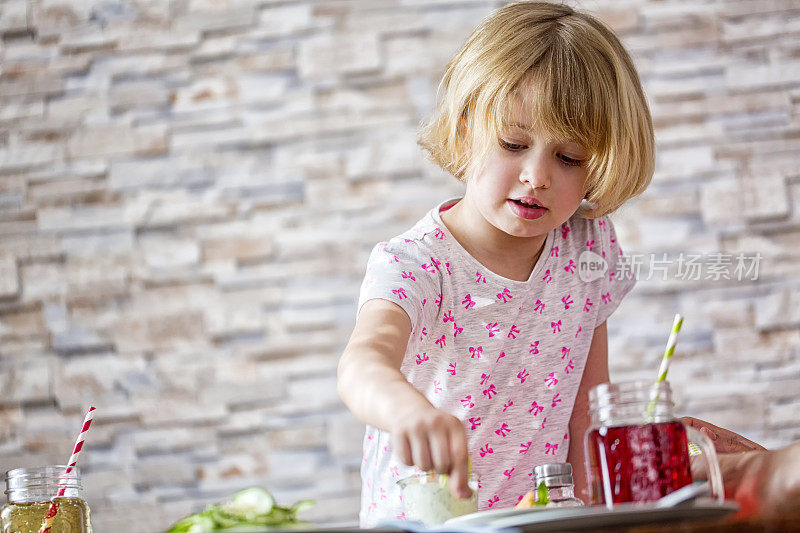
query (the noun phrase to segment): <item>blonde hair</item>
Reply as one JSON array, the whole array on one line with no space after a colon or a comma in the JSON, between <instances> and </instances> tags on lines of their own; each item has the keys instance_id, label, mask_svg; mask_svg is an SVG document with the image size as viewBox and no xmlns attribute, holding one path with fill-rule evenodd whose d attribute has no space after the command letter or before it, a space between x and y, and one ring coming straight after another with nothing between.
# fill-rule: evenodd
<instances>
[{"instance_id":1,"label":"blonde hair","mask_svg":"<svg viewBox=\"0 0 800 533\"><path fill-rule=\"evenodd\" d=\"M486 155L507 122L512 103L524 91L533 91L531 121L539 130L556 139L576 141L588 150L586 196L591 208L581 208L582 216L593 218L612 212L630 198L643 192L650 182L654 169L654 140L650 111L637 73L630 57L612 30L592 16L563 5L540 2L517 2L498 10L482 22L448 64L440 84L437 106L430 120L420 128L418 143L429 152L431 160L464 182L470 167Z\"/></svg>"}]
</instances>

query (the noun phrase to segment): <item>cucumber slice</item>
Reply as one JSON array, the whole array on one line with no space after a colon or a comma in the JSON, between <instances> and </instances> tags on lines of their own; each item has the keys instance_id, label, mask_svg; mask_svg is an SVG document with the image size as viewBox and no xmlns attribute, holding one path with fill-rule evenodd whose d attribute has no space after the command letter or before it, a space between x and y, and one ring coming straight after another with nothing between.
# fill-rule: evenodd
<instances>
[{"instance_id":1,"label":"cucumber slice","mask_svg":"<svg viewBox=\"0 0 800 533\"><path fill-rule=\"evenodd\" d=\"M169 529L168 533L205 533L214 531L215 527L214 520L204 512L195 515L191 515L177 522Z\"/></svg>"},{"instance_id":2,"label":"cucumber slice","mask_svg":"<svg viewBox=\"0 0 800 533\"><path fill-rule=\"evenodd\" d=\"M223 511L235 516L247 519L251 519L256 516L270 513L275 505L275 501L272 495L264 489L259 487L251 487L235 493L230 502L223 505Z\"/></svg>"},{"instance_id":3,"label":"cucumber slice","mask_svg":"<svg viewBox=\"0 0 800 533\"><path fill-rule=\"evenodd\" d=\"M309 499L305 499L295 503L292 507L293 512L295 516L299 513L309 508L313 507L315 503L314 500Z\"/></svg>"},{"instance_id":4,"label":"cucumber slice","mask_svg":"<svg viewBox=\"0 0 800 533\"><path fill-rule=\"evenodd\" d=\"M234 515L228 512L221 507L217 506L209 509L208 511L209 515L215 522L218 527L223 527L223 528L241 525L241 524L246 523L241 517Z\"/></svg>"}]
</instances>

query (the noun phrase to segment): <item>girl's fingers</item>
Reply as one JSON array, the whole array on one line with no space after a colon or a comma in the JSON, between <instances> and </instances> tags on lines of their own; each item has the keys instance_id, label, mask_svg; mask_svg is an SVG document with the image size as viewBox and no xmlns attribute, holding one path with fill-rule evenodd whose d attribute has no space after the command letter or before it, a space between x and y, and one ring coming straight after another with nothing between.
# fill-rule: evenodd
<instances>
[{"instance_id":1,"label":"girl's fingers","mask_svg":"<svg viewBox=\"0 0 800 533\"><path fill-rule=\"evenodd\" d=\"M433 469L433 464L430 450L430 446L427 435L417 433L413 433L409 436L409 440L411 447L411 453L413 460L413 464L417 465L422 471L428 471Z\"/></svg>"},{"instance_id":2,"label":"girl's fingers","mask_svg":"<svg viewBox=\"0 0 800 533\"><path fill-rule=\"evenodd\" d=\"M463 498L467 498L472 495L472 491L468 485L468 453L466 439L462 426L459 425L451 434L449 440L450 444L451 468L449 473L450 477L451 491L456 497Z\"/></svg>"},{"instance_id":3,"label":"girl's fingers","mask_svg":"<svg viewBox=\"0 0 800 533\"><path fill-rule=\"evenodd\" d=\"M452 464L449 440L447 432L437 431L430 435L429 440L434 471L441 473L449 473Z\"/></svg>"},{"instance_id":4,"label":"girl's fingers","mask_svg":"<svg viewBox=\"0 0 800 533\"><path fill-rule=\"evenodd\" d=\"M414 464L410 443L405 435L401 434L398 435L392 434L392 446L396 455L402 463L410 466Z\"/></svg>"}]
</instances>

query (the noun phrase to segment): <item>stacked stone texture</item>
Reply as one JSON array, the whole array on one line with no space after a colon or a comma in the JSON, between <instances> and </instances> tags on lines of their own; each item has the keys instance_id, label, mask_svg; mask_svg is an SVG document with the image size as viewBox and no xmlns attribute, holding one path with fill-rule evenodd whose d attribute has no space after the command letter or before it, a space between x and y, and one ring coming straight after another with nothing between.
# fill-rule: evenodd
<instances>
[{"instance_id":1,"label":"stacked stone texture","mask_svg":"<svg viewBox=\"0 0 800 533\"><path fill-rule=\"evenodd\" d=\"M323 523L353 523L358 509L361 426L345 409L336 395L334 370L354 321L359 284L371 246L406 229L438 201L459 194L462 186L429 163L415 144L415 128L431 110L444 64L483 16L504 3L474 0L3 0L0 11L0 470L64 462L87 405L99 408L80 463L96 531L162 531L175 519L248 485L266 486L284 503L311 496L318 504L306 517ZM624 248L645 258L638 286L609 322L612 380L654 377L674 312L687 318L670 372L680 412L702 417L775 447L800 439L800 7L796 0L691 1L599 0L580 3L612 25L632 52L651 102L658 144L658 168L651 188L613 216ZM722 257L761 253L757 280L703 274L692 280L679 272L681 254L700 254L705 269Z\"/></svg>"}]
</instances>

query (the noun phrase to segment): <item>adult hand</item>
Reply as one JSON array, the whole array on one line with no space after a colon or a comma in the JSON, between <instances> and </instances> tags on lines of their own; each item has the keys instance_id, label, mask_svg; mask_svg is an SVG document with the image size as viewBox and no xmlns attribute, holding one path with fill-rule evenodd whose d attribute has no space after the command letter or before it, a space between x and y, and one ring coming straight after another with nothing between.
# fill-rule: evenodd
<instances>
[{"instance_id":1,"label":"adult hand","mask_svg":"<svg viewBox=\"0 0 800 533\"><path fill-rule=\"evenodd\" d=\"M697 418L689 417L682 417L682 421L687 424L704 433L714 442L715 448L718 453L737 453L749 451L764 451L766 448L732 431L719 427Z\"/></svg>"},{"instance_id":2,"label":"adult hand","mask_svg":"<svg viewBox=\"0 0 800 533\"><path fill-rule=\"evenodd\" d=\"M393 449L400 460L406 465L415 465L425 471L433 470L441 474L449 475L451 493L458 498L466 498L471 496L472 492L467 483L468 473L468 455L466 435L462 422L457 418L444 411L431 407L430 409L416 410L410 413L400 414L396 423L390 430Z\"/></svg>"},{"instance_id":3,"label":"adult hand","mask_svg":"<svg viewBox=\"0 0 800 533\"><path fill-rule=\"evenodd\" d=\"M735 518L742 519L754 517L761 517L769 519L786 519L795 520L800 519L800 443L796 443L785 448L775 451L750 451L743 453L718 455L725 485L726 497L738 501L740 510Z\"/></svg>"}]
</instances>

